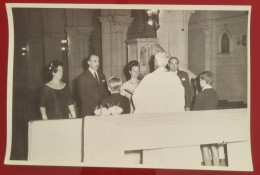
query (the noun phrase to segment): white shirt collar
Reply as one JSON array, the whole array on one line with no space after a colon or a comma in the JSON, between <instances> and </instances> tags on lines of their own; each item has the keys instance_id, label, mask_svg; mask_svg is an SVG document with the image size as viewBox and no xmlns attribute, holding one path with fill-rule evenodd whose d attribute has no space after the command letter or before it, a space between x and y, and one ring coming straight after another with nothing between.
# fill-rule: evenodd
<instances>
[{"instance_id":1,"label":"white shirt collar","mask_svg":"<svg viewBox=\"0 0 260 175\"><path fill-rule=\"evenodd\" d=\"M177 75L177 72L178 70L174 71L175 72L171 71L174 75Z\"/></svg>"},{"instance_id":2,"label":"white shirt collar","mask_svg":"<svg viewBox=\"0 0 260 175\"><path fill-rule=\"evenodd\" d=\"M203 87L202 91L206 89L211 89L213 87L211 85L207 84Z\"/></svg>"},{"instance_id":3,"label":"white shirt collar","mask_svg":"<svg viewBox=\"0 0 260 175\"><path fill-rule=\"evenodd\" d=\"M88 68L89 70L93 75L95 78L95 72L96 72L98 71L91 69L90 67Z\"/></svg>"}]
</instances>

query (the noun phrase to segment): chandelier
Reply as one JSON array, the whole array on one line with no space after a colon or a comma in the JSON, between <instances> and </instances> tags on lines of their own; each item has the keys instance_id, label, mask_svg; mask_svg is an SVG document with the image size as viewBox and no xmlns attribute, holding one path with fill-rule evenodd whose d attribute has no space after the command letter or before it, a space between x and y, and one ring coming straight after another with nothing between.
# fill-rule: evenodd
<instances>
[{"instance_id":1,"label":"chandelier","mask_svg":"<svg viewBox=\"0 0 260 175\"><path fill-rule=\"evenodd\" d=\"M148 24L153 26L156 30L158 30L160 26L159 23L159 14L160 10L150 9L151 10L147 10Z\"/></svg>"}]
</instances>

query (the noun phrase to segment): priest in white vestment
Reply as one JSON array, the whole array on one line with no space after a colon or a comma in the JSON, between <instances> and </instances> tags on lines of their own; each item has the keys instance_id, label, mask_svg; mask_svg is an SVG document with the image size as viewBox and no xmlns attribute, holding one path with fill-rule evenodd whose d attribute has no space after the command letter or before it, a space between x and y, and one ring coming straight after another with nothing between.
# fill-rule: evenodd
<instances>
[{"instance_id":1,"label":"priest in white vestment","mask_svg":"<svg viewBox=\"0 0 260 175\"><path fill-rule=\"evenodd\" d=\"M169 55L164 52L160 52L155 55L154 63L155 67L155 71L149 74L147 74L136 88L132 97L135 108L134 113L167 113L180 111L184 111L185 102L184 93L184 89L178 76L175 74L167 70L166 67L169 59Z\"/></svg>"}]
</instances>

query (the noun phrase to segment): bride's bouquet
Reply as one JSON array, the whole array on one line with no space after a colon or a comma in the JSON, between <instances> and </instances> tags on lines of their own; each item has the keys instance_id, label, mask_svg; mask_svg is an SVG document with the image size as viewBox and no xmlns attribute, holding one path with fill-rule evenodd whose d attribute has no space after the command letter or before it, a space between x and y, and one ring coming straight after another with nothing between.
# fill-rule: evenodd
<instances>
[{"instance_id":1,"label":"bride's bouquet","mask_svg":"<svg viewBox=\"0 0 260 175\"><path fill-rule=\"evenodd\" d=\"M103 107L97 108L95 109L94 114L97 116L111 116L120 114L124 111L123 110L121 107L117 106L113 106L106 108L107 107Z\"/></svg>"}]
</instances>

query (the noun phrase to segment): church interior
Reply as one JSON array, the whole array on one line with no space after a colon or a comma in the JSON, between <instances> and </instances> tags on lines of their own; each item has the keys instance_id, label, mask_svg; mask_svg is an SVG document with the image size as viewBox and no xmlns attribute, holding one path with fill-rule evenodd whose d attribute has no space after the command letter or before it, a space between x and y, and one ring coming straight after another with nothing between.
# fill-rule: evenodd
<instances>
[{"instance_id":1,"label":"church interior","mask_svg":"<svg viewBox=\"0 0 260 175\"><path fill-rule=\"evenodd\" d=\"M180 68L188 73L191 80L195 80L196 76L206 70L214 72L215 77L213 88L217 91L219 98L219 109L246 108L248 104L249 59L248 55L248 11L191 10L170 10L150 11L155 17L149 16L148 9L89 9L51 8L13 8L14 42L13 75L13 100L12 105L13 123L11 160L27 160L28 121L41 119L39 108L39 89L47 82L46 67L52 60L61 60L65 66L63 81L68 83L77 107L77 96L75 80L83 71L84 61L89 55L94 54L100 58L100 68L107 78L113 75L118 75L124 82L128 79L124 70L127 63L131 60L139 60L141 67L141 71L143 76L151 71L149 67L149 62L153 52L153 46L157 45L171 55L179 59ZM192 92L196 95L196 89Z\"/></svg>"}]
</instances>

